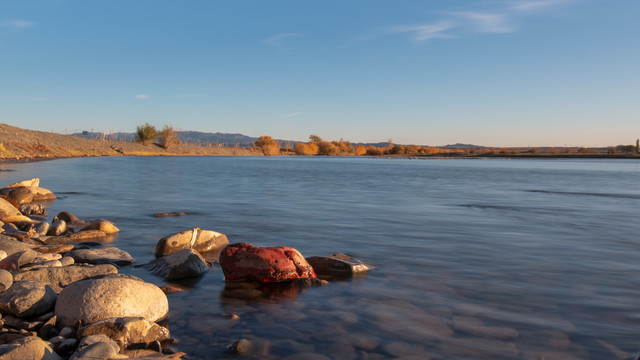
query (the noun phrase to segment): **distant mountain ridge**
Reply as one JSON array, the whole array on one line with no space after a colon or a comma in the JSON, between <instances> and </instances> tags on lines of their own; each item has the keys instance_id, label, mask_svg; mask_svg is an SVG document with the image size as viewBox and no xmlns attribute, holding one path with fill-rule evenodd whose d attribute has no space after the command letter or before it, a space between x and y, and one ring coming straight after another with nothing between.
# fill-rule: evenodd
<instances>
[{"instance_id":1,"label":"distant mountain ridge","mask_svg":"<svg viewBox=\"0 0 640 360\"><path fill-rule=\"evenodd\" d=\"M209 132L189 131L177 131L178 136L181 141L187 144L197 144L201 145L212 144L219 144L225 146L234 146L249 147L253 146L255 142L258 138L248 136L238 133L223 133L219 132L213 133ZM84 138L116 140L123 141L134 141L136 134L132 133L116 132L108 134L100 132L95 133L87 131L71 134L72 136L76 136ZM457 143L437 147L448 149L480 149L484 147L478 145ZM367 143L359 143L352 143L355 145L373 146L383 148L388 146L389 142ZM288 144L294 144L300 141L276 139L281 145Z\"/></svg>"},{"instance_id":2,"label":"distant mountain ridge","mask_svg":"<svg viewBox=\"0 0 640 360\"><path fill-rule=\"evenodd\" d=\"M215 132L217 133L210 133L194 131L177 131L178 136L181 141L188 144L220 144L226 146L239 146L248 147L253 146L257 138L246 136L242 134L234 134ZM83 131L78 133L70 134L73 136L96 139L109 139L123 141L134 141L136 134L132 133L117 132L106 134L108 133Z\"/></svg>"}]
</instances>

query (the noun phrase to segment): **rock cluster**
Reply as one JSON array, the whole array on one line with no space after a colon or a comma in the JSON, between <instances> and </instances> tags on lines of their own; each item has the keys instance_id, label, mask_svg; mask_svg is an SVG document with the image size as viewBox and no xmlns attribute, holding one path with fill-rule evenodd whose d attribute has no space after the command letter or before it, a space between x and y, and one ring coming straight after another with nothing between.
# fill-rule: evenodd
<instances>
[{"instance_id":1,"label":"rock cluster","mask_svg":"<svg viewBox=\"0 0 640 360\"><path fill-rule=\"evenodd\" d=\"M81 220L67 212L58 213L50 225L46 221L46 203L40 202L56 199L52 192L39 187L39 179L31 179L0 189L0 295L0 359L104 359L129 358L124 353L130 348L153 348L158 356L171 351L156 344L168 345L171 341L168 329L155 323L165 318L168 312L168 301L164 292L157 286L132 276L118 274L118 267L133 264L134 260L129 253L114 247L90 248L76 244L83 241L110 240L120 231L113 223L102 219L90 221Z\"/></svg>"},{"instance_id":2,"label":"rock cluster","mask_svg":"<svg viewBox=\"0 0 640 360\"><path fill-rule=\"evenodd\" d=\"M110 359L136 357L162 357L163 353L179 359L183 354L173 352L168 346L172 341L168 328L159 324L169 313L169 304L166 294L180 290L179 286L167 285L162 288L130 275L119 274L119 267L132 265L135 261L127 252L107 244L117 236L119 229L107 219L83 220L68 212L60 212L49 224L46 220L46 202L56 199L52 192L39 187L39 179L32 179L0 188L0 359ZM210 261L218 260L227 282L221 298L249 299L294 297L307 288L328 283L315 276L351 276L369 270L367 266L343 254L305 259L296 249L285 247L259 247L246 243L229 244L226 235L210 230L196 228L182 231L160 238L154 250L155 259L143 265L149 272L168 280L200 277L209 269ZM241 339L229 346L228 353L245 356L255 350L248 339ZM178 216L184 213L170 213L165 216ZM81 244L91 240L92 247Z\"/></svg>"}]
</instances>

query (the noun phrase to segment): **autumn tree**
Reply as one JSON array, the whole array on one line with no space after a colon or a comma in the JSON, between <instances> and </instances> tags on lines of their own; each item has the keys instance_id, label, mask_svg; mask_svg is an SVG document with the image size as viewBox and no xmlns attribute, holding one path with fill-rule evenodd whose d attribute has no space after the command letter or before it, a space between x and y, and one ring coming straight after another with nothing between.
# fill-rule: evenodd
<instances>
[{"instance_id":1,"label":"autumn tree","mask_svg":"<svg viewBox=\"0 0 640 360\"><path fill-rule=\"evenodd\" d=\"M255 142L255 146L262 151L264 155L269 156L274 156L280 154L280 146L277 141L276 141L269 136L260 136Z\"/></svg>"}]
</instances>

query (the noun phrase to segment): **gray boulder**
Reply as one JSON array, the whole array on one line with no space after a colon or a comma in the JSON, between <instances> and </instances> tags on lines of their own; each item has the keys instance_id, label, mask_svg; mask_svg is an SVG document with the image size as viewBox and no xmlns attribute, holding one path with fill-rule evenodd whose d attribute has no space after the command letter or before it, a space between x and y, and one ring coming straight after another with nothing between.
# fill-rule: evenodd
<instances>
[{"instance_id":1,"label":"gray boulder","mask_svg":"<svg viewBox=\"0 0 640 360\"><path fill-rule=\"evenodd\" d=\"M39 316L50 312L56 302L57 295L51 287L45 283L34 281L15 281L11 287L0 295L0 310L5 314L9 314L21 318Z\"/></svg>"},{"instance_id":2,"label":"gray boulder","mask_svg":"<svg viewBox=\"0 0 640 360\"><path fill-rule=\"evenodd\" d=\"M135 261L130 254L125 251L114 247L109 248L91 249L78 249L70 251L65 255L74 259L75 263L84 263L95 264L112 263L121 266L131 264Z\"/></svg>"},{"instance_id":3,"label":"gray boulder","mask_svg":"<svg viewBox=\"0 0 640 360\"><path fill-rule=\"evenodd\" d=\"M144 267L159 276L169 279L174 279L194 277L200 276L209 269L204 258L197 252L191 249L185 249L175 253L161 257L151 261Z\"/></svg>"},{"instance_id":4,"label":"gray boulder","mask_svg":"<svg viewBox=\"0 0 640 360\"><path fill-rule=\"evenodd\" d=\"M156 258L172 254L185 249L193 249L202 254L219 251L229 244L227 237L223 234L209 230L202 230L197 228L186 230L161 238L156 245L154 252Z\"/></svg>"},{"instance_id":5,"label":"gray boulder","mask_svg":"<svg viewBox=\"0 0 640 360\"><path fill-rule=\"evenodd\" d=\"M113 340L123 348L127 348L130 344L143 344L147 345L155 341L162 341L170 339L170 334L168 329L141 317L119 317L102 320L78 329L78 337L102 334Z\"/></svg>"},{"instance_id":6,"label":"gray boulder","mask_svg":"<svg viewBox=\"0 0 640 360\"><path fill-rule=\"evenodd\" d=\"M0 360L59 360L61 359L53 350L50 345L39 338L34 336L28 336L8 344L0 345Z\"/></svg>"},{"instance_id":7,"label":"gray boulder","mask_svg":"<svg viewBox=\"0 0 640 360\"><path fill-rule=\"evenodd\" d=\"M101 264L99 265L72 265L61 267L54 267L44 268L21 272L14 275L14 281L23 281L27 280L34 281L39 281L47 284L58 290L78 281L93 277L102 275L117 274L118 270L114 265L108 264Z\"/></svg>"},{"instance_id":8,"label":"gray boulder","mask_svg":"<svg viewBox=\"0 0 640 360\"><path fill-rule=\"evenodd\" d=\"M70 360L84 360L107 359L116 359L129 358L119 354L120 350L119 345L104 335L93 335L85 337L81 340L74 354L70 358Z\"/></svg>"},{"instance_id":9,"label":"gray boulder","mask_svg":"<svg viewBox=\"0 0 640 360\"><path fill-rule=\"evenodd\" d=\"M166 296L159 287L131 276L121 276L113 275L95 279L89 279L76 282L64 288L59 295L55 308L55 313L61 326L75 326L79 321L83 324L89 324L112 317L142 317L150 321L157 321L163 319L168 314L168 301Z\"/></svg>"}]
</instances>

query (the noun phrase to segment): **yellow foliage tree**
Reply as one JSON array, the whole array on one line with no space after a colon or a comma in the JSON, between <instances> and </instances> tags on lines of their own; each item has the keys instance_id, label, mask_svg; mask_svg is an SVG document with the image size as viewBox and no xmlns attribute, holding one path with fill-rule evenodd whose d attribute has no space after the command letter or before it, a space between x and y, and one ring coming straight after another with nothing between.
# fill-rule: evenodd
<instances>
[{"instance_id":1,"label":"yellow foliage tree","mask_svg":"<svg viewBox=\"0 0 640 360\"><path fill-rule=\"evenodd\" d=\"M262 151L264 155L269 156L274 156L280 154L280 147L277 141L276 141L269 136L261 136L255 141L255 146Z\"/></svg>"}]
</instances>

